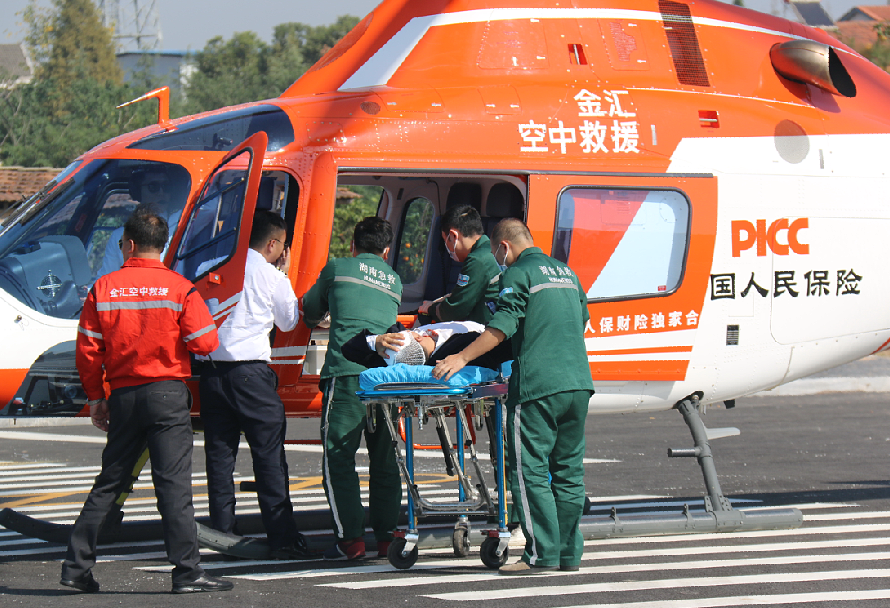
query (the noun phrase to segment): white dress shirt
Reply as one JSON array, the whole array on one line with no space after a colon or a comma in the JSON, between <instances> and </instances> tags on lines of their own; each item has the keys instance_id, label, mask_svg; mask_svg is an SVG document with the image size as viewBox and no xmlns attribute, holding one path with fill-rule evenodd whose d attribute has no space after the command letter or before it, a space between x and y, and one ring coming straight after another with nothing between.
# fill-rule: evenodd
<instances>
[{"instance_id":1,"label":"white dress shirt","mask_svg":"<svg viewBox=\"0 0 890 608\"><path fill-rule=\"evenodd\" d=\"M288 278L254 249L248 249L245 270L244 284L240 299L218 330L220 345L209 357L215 361L245 361L256 360L271 361L271 347L269 337L273 324L283 331L291 331L296 327L300 316L298 301Z\"/></svg>"}]
</instances>

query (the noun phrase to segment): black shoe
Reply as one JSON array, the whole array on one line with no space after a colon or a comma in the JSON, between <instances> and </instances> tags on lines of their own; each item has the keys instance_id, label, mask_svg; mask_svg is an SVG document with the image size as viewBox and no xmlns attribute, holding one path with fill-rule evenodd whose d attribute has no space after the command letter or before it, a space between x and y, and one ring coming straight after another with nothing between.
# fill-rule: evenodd
<instances>
[{"instance_id":1,"label":"black shoe","mask_svg":"<svg viewBox=\"0 0 890 608\"><path fill-rule=\"evenodd\" d=\"M82 576L73 579L61 578L60 583L61 585L73 588L84 593L95 593L99 591L100 585L94 578L91 571L87 570Z\"/></svg>"},{"instance_id":2,"label":"black shoe","mask_svg":"<svg viewBox=\"0 0 890 608\"><path fill-rule=\"evenodd\" d=\"M580 566L577 564L562 564L558 567L560 571L574 572L578 572L580 570Z\"/></svg>"},{"instance_id":3,"label":"black shoe","mask_svg":"<svg viewBox=\"0 0 890 608\"><path fill-rule=\"evenodd\" d=\"M320 558L321 556L309 550L307 543L303 535L298 533L297 537L289 544L270 549L270 558L278 560L306 560Z\"/></svg>"},{"instance_id":4,"label":"black shoe","mask_svg":"<svg viewBox=\"0 0 890 608\"><path fill-rule=\"evenodd\" d=\"M201 592L227 591L233 588L233 583L225 580L204 574L194 581L178 583L173 583L172 593L179 594Z\"/></svg>"}]
</instances>

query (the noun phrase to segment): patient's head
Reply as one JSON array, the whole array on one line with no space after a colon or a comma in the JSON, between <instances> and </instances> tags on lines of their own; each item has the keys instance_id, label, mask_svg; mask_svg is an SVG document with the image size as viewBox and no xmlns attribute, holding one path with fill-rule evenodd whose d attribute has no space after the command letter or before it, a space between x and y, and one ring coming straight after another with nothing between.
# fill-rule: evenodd
<instances>
[{"instance_id":1,"label":"patient's head","mask_svg":"<svg viewBox=\"0 0 890 608\"><path fill-rule=\"evenodd\" d=\"M435 347L435 342L428 336L424 336L407 330L399 333L402 339L403 344L398 351L387 350L385 359L388 365L393 365L398 363L402 363L410 365L423 365L432 353Z\"/></svg>"}]
</instances>

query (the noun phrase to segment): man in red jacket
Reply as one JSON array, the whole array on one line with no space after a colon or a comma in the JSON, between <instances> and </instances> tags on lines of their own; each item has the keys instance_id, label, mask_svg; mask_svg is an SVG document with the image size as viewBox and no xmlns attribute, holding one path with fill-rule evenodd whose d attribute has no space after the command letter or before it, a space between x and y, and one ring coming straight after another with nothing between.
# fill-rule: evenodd
<instances>
[{"instance_id":1,"label":"man in red jacket","mask_svg":"<svg viewBox=\"0 0 890 608\"><path fill-rule=\"evenodd\" d=\"M78 327L76 364L87 396L93 425L109 434L102 456L102 469L73 527L60 583L89 594L100 590L91 570L96 561L96 545L102 523L115 506L115 499L131 482L131 474L145 449L149 450L158 507L161 515L168 558L173 565L173 593L230 590L233 583L206 575L200 565L191 488L192 432L190 417L191 396L183 380L190 376L189 351L206 355L218 347L217 330L208 309L192 283L164 266L160 258L169 234L165 219L142 207L126 221L121 246L125 263L121 269L99 278L86 299ZM109 384L112 392L106 402L103 380Z\"/></svg>"}]
</instances>

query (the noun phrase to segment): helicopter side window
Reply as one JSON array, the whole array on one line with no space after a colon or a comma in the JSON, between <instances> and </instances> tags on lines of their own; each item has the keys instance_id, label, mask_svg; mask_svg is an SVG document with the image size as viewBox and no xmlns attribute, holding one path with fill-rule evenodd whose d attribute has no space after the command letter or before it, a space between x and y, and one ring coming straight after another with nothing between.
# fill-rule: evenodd
<instances>
[{"instance_id":1,"label":"helicopter side window","mask_svg":"<svg viewBox=\"0 0 890 608\"><path fill-rule=\"evenodd\" d=\"M364 218L377 214L383 194L383 188L375 186L361 186L349 185L338 187L330 242L328 259L347 257L351 255L350 251L355 225Z\"/></svg>"},{"instance_id":2,"label":"helicopter side window","mask_svg":"<svg viewBox=\"0 0 890 608\"><path fill-rule=\"evenodd\" d=\"M217 173L196 204L179 247L173 269L193 281L225 263L235 251L247 184L247 170L228 170Z\"/></svg>"},{"instance_id":3,"label":"helicopter side window","mask_svg":"<svg viewBox=\"0 0 890 608\"><path fill-rule=\"evenodd\" d=\"M678 288L682 279L689 237L690 206L686 196L677 190L638 190L576 187L564 190L559 197L557 226L553 246L553 257L566 263L575 271L590 300L650 297L670 294Z\"/></svg>"},{"instance_id":4,"label":"helicopter side window","mask_svg":"<svg viewBox=\"0 0 890 608\"><path fill-rule=\"evenodd\" d=\"M409 285L418 281L422 276L426 251L431 231L434 212L432 203L425 198L415 198L405 206L394 264L394 268L398 273L403 285Z\"/></svg>"}]
</instances>

